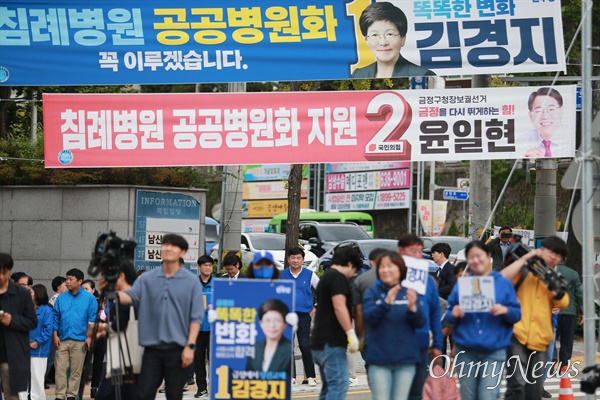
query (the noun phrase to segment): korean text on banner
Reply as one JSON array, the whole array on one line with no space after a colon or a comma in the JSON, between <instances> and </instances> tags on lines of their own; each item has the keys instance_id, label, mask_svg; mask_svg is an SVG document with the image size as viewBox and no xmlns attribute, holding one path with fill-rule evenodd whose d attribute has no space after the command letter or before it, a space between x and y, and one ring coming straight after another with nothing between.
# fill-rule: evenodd
<instances>
[{"instance_id":1,"label":"korean text on banner","mask_svg":"<svg viewBox=\"0 0 600 400\"><path fill-rule=\"evenodd\" d=\"M426 260L405 256L403 258L407 268L406 277L401 283L402 287L414 289L418 294L425 295L428 281L430 263Z\"/></svg>"},{"instance_id":2,"label":"korean text on banner","mask_svg":"<svg viewBox=\"0 0 600 400\"><path fill-rule=\"evenodd\" d=\"M495 296L494 277L490 276L476 277L472 276L470 277L463 277L457 281L459 293L459 304L464 312L489 312L490 308L496 303Z\"/></svg>"},{"instance_id":3,"label":"korean text on banner","mask_svg":"<svg viewBox=\"0 0 600 400\"><path fill-rule=\"evenodd\" d=\"M255 164L268 160L274 163L308 163L416 160L426 161L573 157L575 152L575 86L562 86L557 90L532 87L489 88L413 91L386 91L172 94L43 94L45 162L46 167L108 167Z\"/></svg>"},{"instance_id":4,"label":"korean text on banner","mask_svg":"<svg viewBox=\"0 0 600 400\"><path fill-rule=\"evenodd\" d=\"M292 0L219 1L196 0L128 2L109 0L92 4L83 0L57 0L50 4L43 0L3 0L0 8L0 85L23 86L145 84L310 80L437 75L441 76L502 73L565 71L565 60L560 2L523 0L487 1L466 0L436 1L393 0L388 2L316 0L304 5ZM382 55L376 50L382 42L391 50ZM379 15L385 16L368 25L359 23ZM380 26L387 21L391 26Z\"/></svg>"},{"instance_id":5,"label":"korean text on banner","mask_svg":"<svg viewBox=\"0 0 600 400\"><path fill-rule=\"evenodd\" d=\"M188 242L189 248L184 257L185 265L189 269L196 265L197 258L204 252L199 252L200 246L200 221L201 209L200 204L196 198L184 194L168 192L159 192L136 190L135 226L135 238L138 244L135 249L134 265L136 270L145 269L153 269L161 266L162 262L161 253L162 238L164 234L173 233L181 235Z\"/></svg>"},{"instance_id":6,"label":"korean text on banner","mask_svg":"<svg viewBox=\"0 0 600 400\"><path fill-rule=\"evenodd\" d=\"M245 280L214 280L212 309L216 310L216 319L211 325L210 374L210 392L213 398L243 400L260 398L279 399L291 399L291 381L293 354L293 336L292 327L287 324L287 315L294 312L295 281ZM267 343L276 345L276 349L270 360L266 359L265 350Z\"/></svg>"},{"instance_id":7,"label":"korean text on banner","mask_svg":"<svg viewBox=\"0 0 600 400\"><path fill-rule=\"evenodd\" d=\"M442 235L445 226L447 213L447 201L437 201L437 200L433 202L433 231L432 236L438 236Z\"/></svg>"}]
</instances>

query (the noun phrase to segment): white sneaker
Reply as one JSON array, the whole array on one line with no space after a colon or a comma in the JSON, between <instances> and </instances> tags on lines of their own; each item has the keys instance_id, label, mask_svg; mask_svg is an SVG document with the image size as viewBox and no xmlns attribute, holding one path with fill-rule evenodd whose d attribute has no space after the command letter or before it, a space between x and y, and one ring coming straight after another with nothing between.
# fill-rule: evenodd
<instances>
[{"instance_id":1,"label":"white sneaker","mask_svg":"<svg viewBox=\"0 0 600 400\"><path fill-rule=\"evenodd\" d=\"M309 386L313 386L313 387L317 385L316 379L311 377L309 378L308 379L308 384Z\"/></svg>"},{"instance_id":2,"label":"white sneaker","mask_svg":"<svg viewBox=\"0 0 600 400\"><path fill-rule=\"evenodd\" d=\"M292 385L296 385L296 380L294 377L292 380Z\"/></svg>"},{"instance_id":3,"label":"white sneaker","mask_svg":"<svg viewBox=\"0 0 600 400\"><path fill-rule=\"evenodd\" d=\"M352 387L357 385L358 383L358 378L349 378L349 387Z\"/></svg>"}]
</instances>

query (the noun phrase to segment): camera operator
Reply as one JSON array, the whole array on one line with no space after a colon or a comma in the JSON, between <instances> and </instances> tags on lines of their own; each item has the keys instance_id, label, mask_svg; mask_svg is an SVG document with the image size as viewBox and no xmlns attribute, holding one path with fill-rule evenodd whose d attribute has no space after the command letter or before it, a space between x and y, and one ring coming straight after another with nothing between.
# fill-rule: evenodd
<instances>
[{"instance_id":1,"label":"camera operator","mask_svg":"<svg viewBox=\"0 0 600 400\"><path fill-rule=\"evenodd\" d=\"M187 377L186 368L192 364L196 341L204 315L204 306L198 299L202 298L203 292L199 279L193 274L180 266L180 260L188 250L188 243L181 235L167 234L163 236L161 248L162 267L150 271L141 276L132 288L118 293L121 304L126 305L133 304L138 313L139 344L144 347L141 371L137 387L138 400L153 400L164 377L166 388L166 397L170 400L182 400L184 386Z\"/></svg>"},{"instance_id":2,"label":"camera operator","mask_svg":"<svg viewBox=\"0 0 600 400\"><path fill-rule=\"evenodd\" d=\"M131 263L123 263L115 287L117 291L124 291L131 288L137 276L134 268ZM104 370L96 396L96 400L110 400L115 399L115 388L110 378L106 378L106 374ZM119 317L119 327L121 331L126 331L130 316L130 306L120 304L118 313ZM113 331L117 330L115 316L114 303L110 303L107 307L107 318ZM121 387L121 398L128 399L133 399L134 395L133 391L134 385L125 383ZM108 327L107 323L100 323L100 327L98 331L98 338L102 338L107 335ZM107 287L107 281L103 278L98 281L98 289L102 291ZM137 374L133 376L135 384L140 376L139 375ZM128 343L128 348L133 348L134 343Z\"/></svg>"},{"instance_id":3,"label":"camera operator","mask_svg":"<svg viewBox=\"0 0 600 400\"><path fill-rule=\"evenodd\" d=\"M538 400L542 397L547 347L553 341L552 311L554 307L563 310L569 306L569 297L567 293L558 300L557 291L550 291L544 282L540 279L526 267L528 262L544 262L548 268L554 269L567 255L567 247L564 241L554 236L544 239L540 249L532 250L502 270L501 275L514 282L517 298L521 304L522 318L514 327L512 340L507 353L507 390L505 400Z\"/></svg>"},{"instance_id":4,"label":"camera operator","mask_svg":"<svg viewBox=\"0 0 600 400\"><path fill-rule=\"evenodd\" d=\"M487 245L491 252L493 261L493 270L498 271L502 270L506 266L505 262L508 254L508 249L510 246L510 240L512 236L512 228L505 226L501 227L496 238L492 239Z\"/></svg>"}]
</instances>

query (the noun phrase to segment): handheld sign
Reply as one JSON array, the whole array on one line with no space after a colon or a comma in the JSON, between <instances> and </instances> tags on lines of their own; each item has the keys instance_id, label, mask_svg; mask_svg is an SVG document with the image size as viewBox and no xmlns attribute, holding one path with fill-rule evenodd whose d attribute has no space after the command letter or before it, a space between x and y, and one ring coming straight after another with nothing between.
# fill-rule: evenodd
<instances>
[{"instance_id":1,"label":"handheld sign","mask_svg":"<svg viewBox=\"0 0 600 400\"><path fill-rule=\"evenodd\" d=\"M407 271L406 278L401 283L402 287L414 289L419 295L425 295L427 286L428 275L430 262L426 260L405 256L402 257L406 265Z\"/></svg>"},{"instance_id":2,"label":"handheld sign","mask_svg":"<svg viewBox=\"0 0 600 400\"><path fill-rule=\"evenodd\" d=\"M459 288L459 304L465 313L472 312L489 312L490 308L495 304L495 297L494 276L475 277L471 276L469 277L463 277L457 281Z\"/></svg>"}]
</instances>

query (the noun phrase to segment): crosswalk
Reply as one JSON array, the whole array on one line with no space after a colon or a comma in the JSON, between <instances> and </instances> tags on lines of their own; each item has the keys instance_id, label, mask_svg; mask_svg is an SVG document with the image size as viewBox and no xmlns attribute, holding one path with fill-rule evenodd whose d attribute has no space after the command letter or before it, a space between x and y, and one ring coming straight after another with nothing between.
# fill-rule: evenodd
<instances>
[{"instance_id":1,"label":"crosswalk","mask_svg":"<svg viewBox=\"0 0 600 400\"><path fill-rule=\"evenodd\" d=\"M551 394L553 399L558 399L559 392L560 386L560 378L550 378L546 380L544 385L544 389ZM576 379L572 379L571 383L573 390L573 394L575 399L584 399L586 394L580 391L580 380ZM505 378L502 382L501 391L501 399L503 399L506 392L506 381Z\"/></svg>"}]
</instances>

